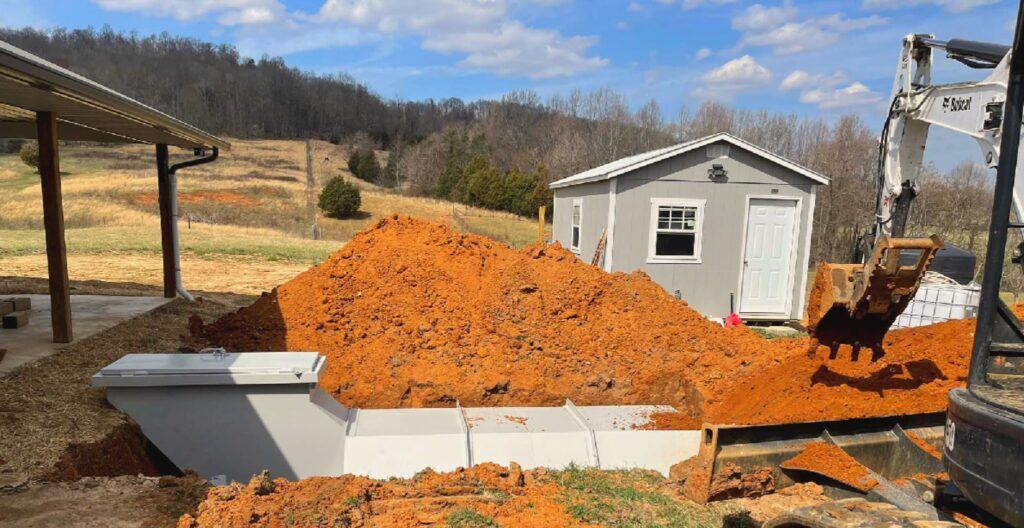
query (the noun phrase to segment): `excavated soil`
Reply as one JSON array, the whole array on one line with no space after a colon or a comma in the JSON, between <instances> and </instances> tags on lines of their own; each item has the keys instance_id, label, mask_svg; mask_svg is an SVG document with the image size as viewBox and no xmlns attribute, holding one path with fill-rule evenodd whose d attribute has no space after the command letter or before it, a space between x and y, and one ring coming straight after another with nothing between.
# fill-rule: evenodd
<instances>
[{"instance_id":1,"label":"excavated soil","mask_svg":"<svg viewBox=\"0 0 1024 528\"><path fill-rule=\"evenodd\" d=\"M866 492L878 485L877 481L872 478L869 470L836 445L822 442L813 442L806 445L798 455L784 462L779 466L785 469L792 469L812 471Z\"/></svg>"},{"instance_id":2,"label":"excavated soil","mask_svg":"<svg viewBox=\"0 0 1024 528\"><path fill-rule=\"evenodd\" d=\"M113 477L123 475L141 475L154 477L164 475L166 467L158 467L158 462L162 457L152 451L138 427L133 424L123 424L113 429L108 435L96 442L70 445L44 480L65 482L73 481L86 477Z\"/></svg>"},{"instance_id":3,"label":"excavated soil","mask_svg":"<svg viewBox=\"0 0 1024 528\"><path fill-rule=\"evenodd\" d=\"M762 357L766 341L747 328L724 329L673 298L643 273L609 274L583 263L558 245L535 245L518 251L484 237L460 234L447 226L404 217L392 217L364 231L324 262L274 290L251 305L200 330L207 342L237 351L314 350L329 357L321 385L345 405L365 408L451 406L458 400L465 406L561 405L567 398L578 404L671 404L695 416L723 381L756 371L751 358Z\"/></svg>"},{"instance_id":4,"label":"excavated soil","mask_svg":"<svg viewBox=\"0 0 1024 528\"><path fill-rule=\"evenodd\" d=\"M694 427L701 420L743 425L891 415L944 410L948 390L965 384L974 321L959 321L890 332L883 341L881 358L873 362L873 351L842 346L834 350L805 338L765 340L745 327L725 329L672 297L642 272L609 274L583 262L557 244L515 250L484 237L460 234L447 226L405 217L390 217L369 228L328 259L267 294L252 305L195 330L204 342L237 351L318 351L329 358L320 385L344 405L367 408L451 406L516 406L561 405L567 397L577 404L669 404L683 415L652 417L653 427Z\"/></svg>"},{"instance_id":5,"label":"excavated soil","mask_svg":"<svg viewBox=\"0 0 1024 528\"><path fill-rule=\"evenodd\" d=\"M566 512L565 505L559 501L561 487L543 470L522 472L516 465L506 468L492 464L482 464L469 469L442 474L427 470L413 478L382 481L349 475L329 478L315 477L293 482L282 479L271 480L264 474L253 478L247 486L236 484L212 489L196 514L182 516L178 528L254 526L409 526L432 525L463 526L506 526L584 526Z\"/></svg>"}]
</instances>

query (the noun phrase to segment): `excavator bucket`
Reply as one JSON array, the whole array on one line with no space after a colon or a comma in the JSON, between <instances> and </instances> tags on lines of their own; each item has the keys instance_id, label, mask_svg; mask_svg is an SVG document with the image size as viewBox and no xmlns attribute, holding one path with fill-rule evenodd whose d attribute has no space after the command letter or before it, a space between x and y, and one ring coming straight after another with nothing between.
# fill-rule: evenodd
<instances>
[{"instance_id":1,"label":"excavator bucket","mask_svg":"<svg viewBox=\"0 0 1024 528\"><path fill-rule=\"evenodd\" d=\"M807 327L810 334L821 344L831 348L833 357L837 354L839 345L850 345L856 350L867 348L873 351L874 359L880 358L882 338L916 293L928 266L943 243L934 235L929 238L881 238L864 264L835 264L823 263L819 268L807 307ZM914 254L913 265L901 265L901 255Z\"/></svg>"}]
</instances>

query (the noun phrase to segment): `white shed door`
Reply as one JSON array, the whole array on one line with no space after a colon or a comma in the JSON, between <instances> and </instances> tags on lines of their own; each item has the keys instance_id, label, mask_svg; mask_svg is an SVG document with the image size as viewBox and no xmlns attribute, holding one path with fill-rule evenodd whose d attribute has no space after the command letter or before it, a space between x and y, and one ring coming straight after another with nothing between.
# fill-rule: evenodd
<instances>
[{"instance_id":1,"label":"white shed door","mask_svg":"<svg viewBox=\"0 0 1024 528\"><path fill-rule=\"evenodd\" d=\"M795 233L797 201L793 200L753 199L749 203L748 218L742 276L740 308L740 313L783 314L788 313L791 287L793 244Z\"/></svg>"}]
</instances>

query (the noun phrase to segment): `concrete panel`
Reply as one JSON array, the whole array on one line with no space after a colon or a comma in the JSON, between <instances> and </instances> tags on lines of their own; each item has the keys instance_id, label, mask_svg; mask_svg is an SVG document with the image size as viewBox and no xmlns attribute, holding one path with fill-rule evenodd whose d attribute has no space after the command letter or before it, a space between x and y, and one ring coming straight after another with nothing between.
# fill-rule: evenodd
<instances>
[{"instance_id":1,"label":"concrete panel","mask_svg":"<svg viewBox=\"0 0 1024 528\"><path fill-rule=\"evenodd\" d=\"M308 384L287 385L253 385L158 387L108 387L107 396L110 403L130 416L139 424L143 432L156 446L182 469L190 468L207 477L223 475L229 480L244 482L263 469L269 470L272 475L295 479L321 475L337 475L343 473L346 421L349 412L328 395Z\"/></svg>"},{"instance_id":2,"label":"concrete panel","mask_svg":"<svg viewBox=\"0 0 1024 528\"><path fill-rule=\"evenodd\" d=\"M474 464L489 462L505 465L515 461L524 469L543 467L561 468L573 464L584 466L592 465L589 443L590 437L589 432L573 420L564 407L545 408L469 408L465 410Z\"/></svg>"},{"instance_id":3,"label":"concrete panel","mask_svg":"<svg viewBox=\"0 0 1024 528\"><path fill-rule=\"evenodd\" d=\"M411 477L427 467L442 472L470 466L465 428L458 408L444 409L389 409L353 410L346 441L345 472L372 478Z\"/></svg>"}]
</instances>

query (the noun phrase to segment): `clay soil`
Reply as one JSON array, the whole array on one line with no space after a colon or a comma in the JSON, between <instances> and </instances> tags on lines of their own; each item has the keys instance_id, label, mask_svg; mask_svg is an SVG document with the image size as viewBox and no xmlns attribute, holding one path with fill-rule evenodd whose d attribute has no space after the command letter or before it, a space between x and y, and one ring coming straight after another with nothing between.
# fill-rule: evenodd
<instances>
[{"instance_id":1,"label":"clay soil","mask_svg":"<svg viewBox=\"0 0 1024 528\"><path fill-rule=\"evenodd\" d=\"M728 502L702 506L684 499L672 483L649 471L605 471L572 467L557 472L543 469L524 471L514 464L508 468L492 464L482 464L472 468L440 474L427 469L410 479L375 480L349 475L327 478L316 477L295 482L258 475L246 485L236 484L211 489L196 513L182 517L177 528L280 527L322 527L326 526L373 527L446 526L459 528L617 526L705 526L742 525L742 519L753 518L763 521L764 512L753 499L740 505ZM807 490L786 500L790 506L814 504L825 499L819 491Z\"/></svg>"},{"instance_id":2,"label":"clay soil","mask_svg":"<svg viewBox=\"0 0 1024 528\"><path fill-rule=\"evenodd\" d=\"M675 406L683 416L655 417L653 425L694 427L700 420L739 424L780 423L942 411L948 390L964 385L974 321L959 321L888 333L882 344L882 357L873 362L872 351L843 346L832 350L806 338L766 340L744 327L724 329L672 297L642 272L609 274L584 263L558 245L533 245L518 251L483 237L459 234L447 226L405 217L390 217L363 232L329 258L246 307L199 330L203 341L237 351L312 350L326 354L329 362L320 384L346 406L369 408L451 406L457 401L466 406L560 405L567 398L578 404L666 404Z\"/></svg>"},{"instance_id":3,"label":"clay soil","mask_svg":"<svg viewBox=\"0 0 1024 528\"><path fill-rule=\"evenodd\" d=\"M414 478L383 481L348 475L330 478L315 477L296 482L280 479L270 481L265 475L254 477L246 487L239 484L211 489L206 501L201 504L196 515L186 515L179 522L178 528L250 526L397 526L444 525L452 515L475 519L489 519L503 526L585 526L566 513L565 507L556 500L561 494L559 485L543 471L524 473L516 468L510 469L491 464L483 464L469 469L443 475L427 470ZM469 524L464 526L494 526L494 524Z\"/></svg>"},{"instance_id":4,"label":"clay soil","mask_svg":"<svg viewBox=\"0 0 1024 528\"><path fill-rule=\"evenodd\" d=\"M779 466L785 469L812 471L866 492L877 486L878 482L872 478L868 469L854 459L844 451L835 445L822 442L813 442L806 445L798 455L784 462Z\"/></svg>"}]
</instances>

